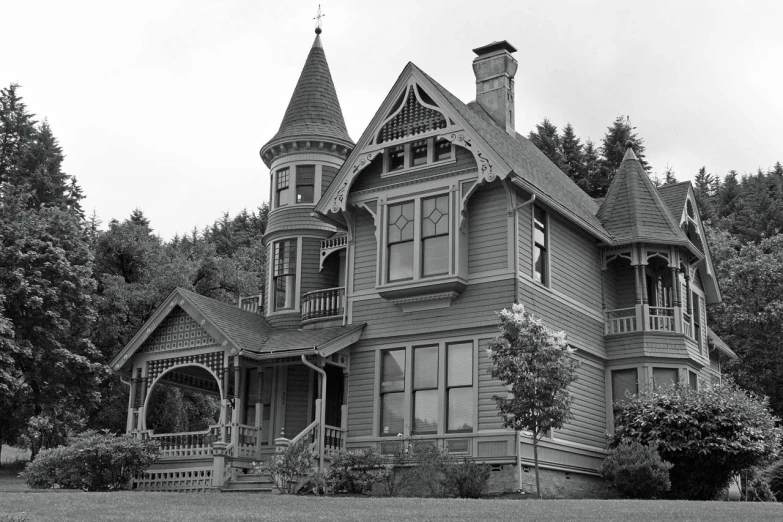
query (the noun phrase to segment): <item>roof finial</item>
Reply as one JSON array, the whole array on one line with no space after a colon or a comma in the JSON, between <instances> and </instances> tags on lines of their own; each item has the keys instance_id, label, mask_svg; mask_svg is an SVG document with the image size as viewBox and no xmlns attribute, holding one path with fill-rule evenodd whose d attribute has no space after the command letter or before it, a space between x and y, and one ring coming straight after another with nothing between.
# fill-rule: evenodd
<instances>
[{"instance_id":1,"label":"roof finial","mask_svg":"<svg viewBox=\"0 0 783 522\"><path fill-rule=\"evenodd\" d=\"M316 25L315 33L320 35L322 31L321 27L322 21L322 18L327 15L326 14L322 14L320 4L319 3L317 14L318 15L312 19L317 20Z\"/></svg>"}]
</instances>

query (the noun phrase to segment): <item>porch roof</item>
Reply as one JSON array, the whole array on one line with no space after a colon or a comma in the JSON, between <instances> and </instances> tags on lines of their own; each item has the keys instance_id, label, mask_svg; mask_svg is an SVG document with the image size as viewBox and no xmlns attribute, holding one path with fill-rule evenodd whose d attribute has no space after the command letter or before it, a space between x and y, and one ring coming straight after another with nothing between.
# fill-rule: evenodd
<instances>
[{"instance_id":1,"label":"porch roof","mask_svg":"<svg viewBox=\"0 0 783 522\"><path fill-rule=\"evenodd\" d=\"M317 354L325 357L345 348L358 340L366 324L360 324L310 330L275 330L266 341L257 349L243 350L242 354L252 358L262 360L305 354Z\"/></svg>"},{"instance_id":2,"label":"porch roof","mask_svg":"<svg viewBox=\"0 0 783 522\"><path fill-rule=\"evenodd\" d=\"M721 353L731 359L735 360L739 359L735 352L722 340L719 337L711 328L707 327L708 339L711 344Z\"/></svg>"}]
</instances>

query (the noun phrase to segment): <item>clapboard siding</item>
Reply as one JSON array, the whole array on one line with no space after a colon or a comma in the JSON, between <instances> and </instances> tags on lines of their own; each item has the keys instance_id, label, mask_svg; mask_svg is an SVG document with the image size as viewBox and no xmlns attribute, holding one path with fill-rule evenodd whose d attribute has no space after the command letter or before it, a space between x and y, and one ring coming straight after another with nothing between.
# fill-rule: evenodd
<instances>
[{"instance_id":1,"label":"clapboard siding","mask_svg":"<svg viewBox=\"0 0 783 522\"><path fill-rule=\"evenodd\" d=\"M354 291L369 289L375 288L377 259L377 243L375 233L375 227L373 218L366 210L362 209L357 211L355 219L354 240L355 249L354 252Z\"/></svg>"},{"instance_id":2,"label":"clapboard siding","mask_svg":"<svg viewBox=\"0 0 783 522\"><path fill-rule=\"evenodd\" d=\"M478 418L479 430L502 429L503 425L502 419L498 414L498 410L495 402L493 398L495 396L505 397L507 393L505 386L498 380L491 376L490 371L492 364L486 351L493 339L479 339L479 352L478 356L479 368L478 382L479 386L478 395Z\"/></svg>"},{"instance_id":3,"label":"clapboard siding","mask_svg":"<svg viewBox=\"0 0 783 522\"><path fill-rule=\"evenodd\" d=\"M288 367L286 390L285 433L288 438L293 438L301 432L308 424L308 408L310 377L310 370L303 365L293 365Z\"/></svg>"},{"instance_id":4,"label":"clapboard siding","mask_svg":"<svg viewBox=\"0 0 783 522\"><path fill-rule=\"evenodd\" d=\"M319 273L320 253L320 239L305 237L302 238L301 271L301 283L300 288L302 294L317 290L336 287L338 279L337 270L338 267L333 264L325 265L325 270Z\"/></svg>"},{"instance_id":5,"label":"clapboard siding","mask_svg":"<svg viewBox=\"0 0 783 522\"><path fill-rule=\"evenodd\" d=\"M530 312L543 320L546 325L552 328L565 331L568 337L569 342L596 355L603 356L603 336L604 326L603 321L585 313L577 308L564 303L556 298L546 289L534 283L520 284L520 302L525 305Z\"/></svg>"},{"instance_id":6,"label":"clapboard siding","mask_svg":"<svg viewBox=\"0 0 783 522\"><path fill-rule=\"evenodd\" d=\"M459 297L453 301L450 307L431 310L424 310L413 313L404 313L395 305L383 298L354 301L352 319L353 324L367 323L363 333L363 339L381 338L402 335L425 333L483 326L492 326L497 324L496 311L509 307L513 301L514 285L513 280L510 276L508 279L472 285L468 285Z\"/></svg>"},{"instance_id":7,"label":"clapboard siding","mask_svg":"<svg viewBox=\"0 0 783 522\"><path fill-rule=\"evenodd\" d=\"M602 271L603 289L603 303L604 309L609 310L620 308L618 305L617 295L617 278L615 272L610 269Z\"/></svg>"},{"instance_id":8,"label":"clapboard siding","mask_svg":"<svg viewBox=\"0 0 783 522\"><path fill-rule=\"evenodd\" d=\"M681 334L653 333L646 333L639 332L607 337L605 343L607 359L620 359L634 357L652 357L686 359L690 358L700 360L695 344L690 341L686 341Z\"/></svg>"},{"instance_id":9,"label":"clapboard siding","mask_svg":"<svg viewBox=\"0 0 783 522\"><path fill-rule=\"evenodd\" d=\"M519 259L519 273L532 278L532 209L525 207L517 212L518 253ZM523 196L525 201L529 198L527 196Z\"/></svg>"},{"instance_id":10,"label":"clapboard siding","mask_svg":"<svg viewBox=\"0 0 783 522\"><path fill-rule=\"evenodd\" d=\"M375 351L358 352L353 350L350 362L348 412L348 437L372 435L373 429L374 380L375 364Z\"/></svg>"},{"instance_id":11,"label":"clapboard siding","mask_svg":"<svg viewBox=\"0 0 783 522\"><path fill-rule=\"evenodd\" d=\"M509 244L507 218L507 198L503 188L499 181L476 191L471 197L468 204L469 241L468 262L469 273L508 268L508 252Z\"/></svg>"},{"instance_id":12,"label":"clapboard siding","mask_svg":"<svg viewBox=\"0 0 783 522\"><path fill-rule=\"evenodd\" d=\"M561 430L556 430L555 437L563 440L604 447L605 443L606 421L605 384L605 373L603 369L586 363L584 358L578 355L573 356L581 363L577 379L569 388L573 399L572 408L573 418L565 424Z\"/></svg>"},{"instance_id":13,"label":"clapboard siding","mask_svg":"<svg viewBox=\"0 0 783 522\"><path fill-rule=\"evenodd\" d=\"M332 167L326 166L322 166L321 185L321 196L323 196L328 189L335 177L339 169Z\"/></svg>"},{"instance_id":14,"label":"clapboard siding","mask_svg":"<svg viewBox=\"0 0 783 522\"><path fill-rule=\"evenodd\" d=\"M550 212L549 221L549 249L551 273L551 288L561 292L591 308L600 309L602 305L601 272L598 251L594 238L569 224L559 216Z\"/></svg>"},{"instance_id":15,"label":"clapboard siding","mask_svg":"<svg viewBox=\"0 0 783 522\"><path fill-rule=\"evenodd\" d=\"M621 261L617 261L611 265L607 272L613 272L616 283L615 289L616 309L635 307L636 291L635 286L635 276L634 269L626 260Z\"/></svg>"}]
</instances>

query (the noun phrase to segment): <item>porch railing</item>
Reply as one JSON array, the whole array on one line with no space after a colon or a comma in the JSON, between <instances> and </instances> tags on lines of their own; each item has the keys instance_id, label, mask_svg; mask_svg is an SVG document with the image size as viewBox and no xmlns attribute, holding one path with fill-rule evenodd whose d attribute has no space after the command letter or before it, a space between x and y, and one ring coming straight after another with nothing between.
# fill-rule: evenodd
<instances>
[{"instance_id":1,"label":"porch railing","mask_svg":"<svg viewBox=\"0 0 783 522\"><path fill-rule=\"evenodd\" d=\"M339 316L343 315L345 302L345 291L344 287L338 287L310 292L302 295L302 320L305 321L313 319L325 318Z\"/></svg>"},{"instance_id":2,"label":"porch railing","mask_svg":"<svg viewBox=\"0 0 783 522\"><path fill-rule=\"evenodd\" d=\"M317 453L318 449L319 420L315 420L295 437L288 442L289 447L301 442L307 444L314 453Z\"/></svg>"},{"instance_id":3,"label":"porch railing","mask_svg":"<svg viewBox=\"0 0 783 522\"><path fill-rule=\"evenodd\" d=\"M605 334L614 334L632 332L637 331L636 310L635 308L626 308L622 309L612 310L606 312L605 325Z\"/></svg>"},{"instance_id":4,"label":"porch railing","mask_svg":"<svg viewBox=\"0 0 783 522\"><path fill-rule=\"evenodd\" d=\"M242 457L255 457L258 445L259 433L259 429L254 426L240 424L237 427L238 431L237 456Z\"/></svg>"},{"instance_id":5,"label":"porch railing","mask_svg":"<svg viewBox=\"0 0 783 522\"><path fill-rule=\"evenodd\" d=\"M344 449L345 445L345 430L341 428L327 425L325 425L324 449L324 453L327 458L331 458L338 452Z\"/></svg>"},{"instance_id":6,"label":"porch railing","mask_svg":"<svg viewBox=\"0 0 783 522\"><path fill-rule=\"evenodd\" d=\"M675 332L675 327L674 308L664 307L649 307L649 329L655 331L664 331Z\"/></svg>"},{"instance_id":7,"label":"porch railing","mask_svg":"<svg viewBox=\"0 0 783 522\"><path fill-rule=\"evenodd\" d=\"M158 440L160 447L160 457L165 458L198 457L212 456L212 443L220 440L220 426L210 426L207 430L196 432L155 434L150 430L141 433L143 439Z\"/></svg>"}]
</instances>

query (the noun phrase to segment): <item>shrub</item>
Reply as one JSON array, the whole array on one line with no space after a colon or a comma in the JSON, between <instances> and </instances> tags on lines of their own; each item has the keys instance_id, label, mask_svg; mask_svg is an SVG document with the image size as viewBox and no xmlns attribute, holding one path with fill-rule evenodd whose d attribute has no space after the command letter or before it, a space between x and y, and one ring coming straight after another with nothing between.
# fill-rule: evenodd
<instances>
[{"instance_id":1,"label":"shrub","mask_svg":"<svg viewBox=\"0 0 783 522\"><path fill-rule=\"evenodd\" d=\"M34 460L28 464L22 475L29 487L39 489L57 486L67 489L81 489L89 491L107 491L127 488L132 478L142 472L157 460L159 453L157 442L137 439L127 436L118 437L104 433L88 433L76 438L71 445L41 451Z\"/></svg>"},{"instance_id":2,"label":"shrub","mask_svg":"<svg viewBox=\"0 0 783 522\"><path fill-rule=\"evenodd\" d=\"M327 479L334 493L344 492L354 494L361 494L371 491L374 484L380 480L381 468L383 460L375 448L362 449L364 450L342 451L337 453L327 473Z\"/></svg>"},{"instance_id":3,"label":"shrub","mask_svg":"<svg viewBox=\"0 0 783 522\"><path fill-rule=\"evenodd\" d=\"M390 497L395 497L404 489L414 476L414 473L412 468L413 456L410 450L412 445L401 439L399 446L393 455L384 458L384 464L378 475L378 482L384 486L384 493Z\"/></svg>"},{"instance_id":4,"label":"shrub","mask_svg":"<svg viewBox=\"0 0 783 522\"><path fill-rule=\"evenodd\" d=\"M772 491L766 477L760 469L755 467L744 471L738 475L738 484L741 496L741 500L752 502L776 502L776 497Z\"/></svg>"},{"instance_id":5,"label":"shrub","mask_svg":"<svg viewBox=\"0 0 783 522\"><path fill-rule=\"evenodd\" d=\"M323 496L331 493L331 489L328 482L326 474L321 471L315 471L306 477L296 494L303 495L310 495Z\"/></svg>"},{"instance_id":6,"label":"shrub","mask_svg":"<svg viewBox=\"0 0 783 522\"><path fill-rule=\"evenodd\" d=\"M313 462L312 452L308 444L300 441L258 463L254 463L252 473L259 475L268 474L281 494L293 494L297 489L301 480L308 475L312 468Z\"/></svg>"},{"instance_id":7,"label":"shrub","mask_svg":"<svg viewBox=\"0 0 783 522\"><path fill-rule=\"evenodd\" d=\"M604 461L601 468L601 474L608 481L624 496L636 499L644 499L657 498L670 489L669 472L673 465L662 460L655 448L634 442L623 442L611 450L609 455Z\"/></svg>"},{"instance_id":8,"label":"shrub","mask_svg":"<svg viewBox=\"0 0 783 522\"><path fill-rule=\"evenodd\" d=\"M414 457L416 464L414 471L414 475L422 490L429 493L429 496L440 498L448 496L450 492L447 481L445 472L449 465L453 463L453 459L443 450L433 445L417 444L414 448Z\"/></svg>"},{"instance_id":9,"label":"shrub","mask_svg":"<svg viewBox=\"0 0 783 522\"><path fill-rule=\"evenodd\" d=\"M765 470L763 475L769 486L771 491L778 501L783 501L783 459L773 464Z\"/></svg>"},{"instance_id":10,"label":"shrub","mask_svg":"<svg viewBox=\"0 0 783 522\"><path fill-rule=\"evenodd\" d=\"M445 482L446 489L450 496L455 496L461 498L480 498L486 491L491 472L490 466L483 464L478 464L467 459L464 463L452 463L447 465L444 470Z\"/></svg>"},{"instance_id":11,"label":"shrub","mask_svg":"<svg viewBox=\"0 0 783 522\"><path fill-rule=\"evenodd\" d=\"M767 398L761 399L731 384L710 386L696 391L684 386L652 391L648 390L624 400L621 411L615 422L615 433L609 438L609 448L616 447L625 442L635 441L645 445L656 446L662 458L674 464L670 473L671 487L670 497L697 500L715 499L728 485L733 476L748 468L767 464L776 457L780 448L781 430L775 427L776 418L769 412Z\"/></svg>"}]
</instances>

